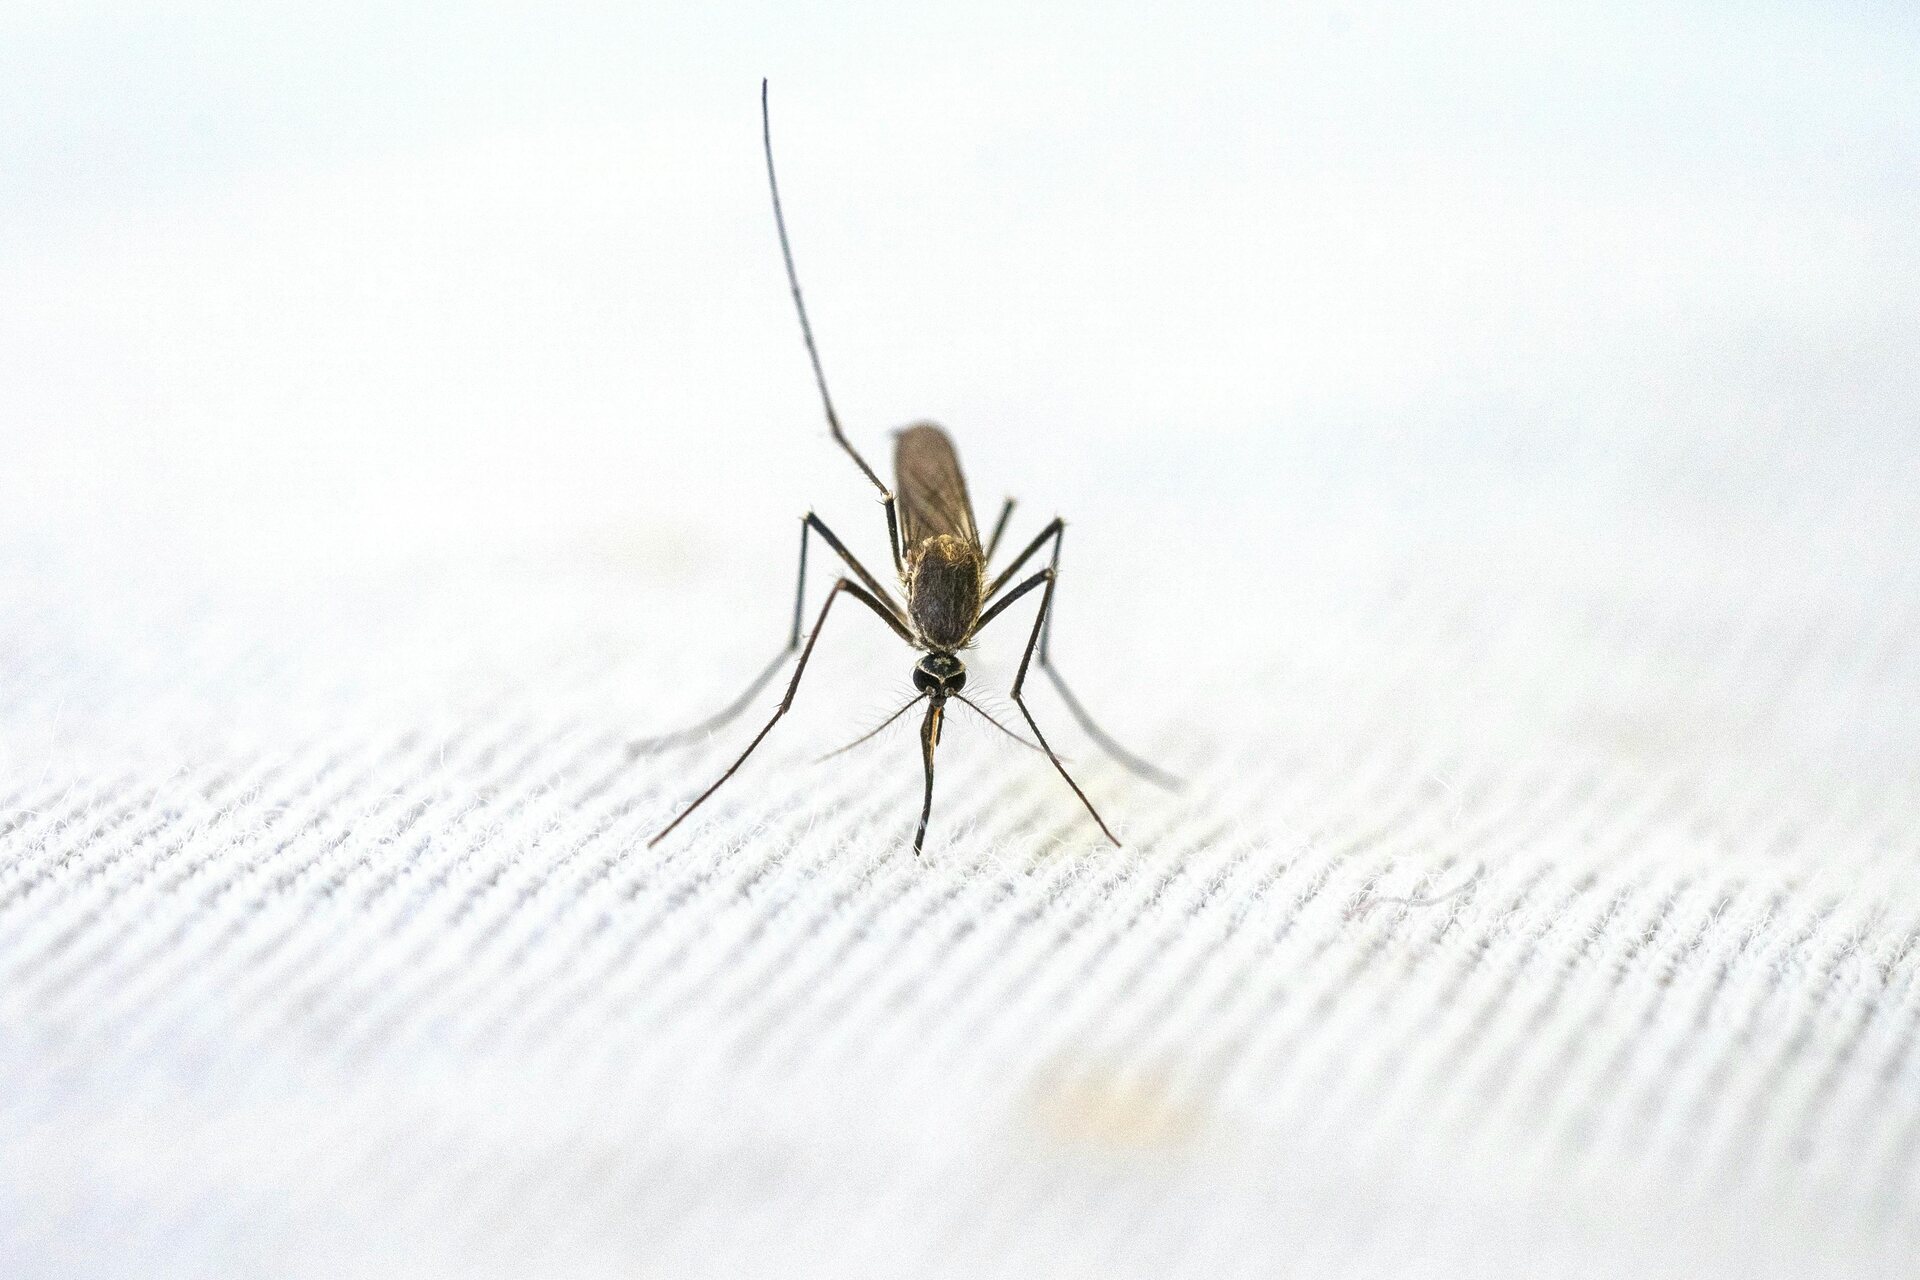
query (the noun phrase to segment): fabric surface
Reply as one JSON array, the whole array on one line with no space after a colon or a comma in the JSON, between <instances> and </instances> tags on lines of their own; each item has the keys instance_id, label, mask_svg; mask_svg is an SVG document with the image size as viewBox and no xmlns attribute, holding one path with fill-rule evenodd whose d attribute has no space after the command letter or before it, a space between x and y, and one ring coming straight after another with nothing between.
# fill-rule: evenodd
<instances>
[{"instance_id":1,"label":"fabric surface","mask_svg":"<svg viewBox=\"0 0 1920 1280\"><path fill-rule=\"evenodd\" d=\"M1102 14L1047 60L1019 41L877 36L855 77L728 30L711 77L627 33L577 63L488 42L469 121L441 29L382 28L365 65L316 34L213 23L206 43L112 26L0 42L46 54L36 85L39 175L0 207L0 1276L84 1276L1914 1276L1920 1244L1920 574L1912 29L1895 18L1597 17L1562 40L1499 11L1481 20L1225 18L1218 36ZM772 656L790 619L797 517L814 508L878 571L885 563L878 504L820 425L766 222L750 52L776 73L790 214L849 431L879 466L892 428L931 414L953 431L983 521L1016 494L1012 546L1067 516L1055 653L1076 691L1119 741L1190 780L1168 794L1105 759L1041 680L1030 703L1124 846L1106 846L1057 774L960 708L948 719L926 856L910 853L921 770L911 723L818 764L911 696L911 654L859 609L837 609L791 715L731 785L657 848L646 841L728 764L778 696L704 742L632 761L626 744L711 715ZM999 718L1032 612L1016 607L969 653L970 693ZM497 106L496 68L556 115ZM816 543L809 617L834 572ZM97 113L65 87L116 82Z\"/></svg>"}]
</instances>

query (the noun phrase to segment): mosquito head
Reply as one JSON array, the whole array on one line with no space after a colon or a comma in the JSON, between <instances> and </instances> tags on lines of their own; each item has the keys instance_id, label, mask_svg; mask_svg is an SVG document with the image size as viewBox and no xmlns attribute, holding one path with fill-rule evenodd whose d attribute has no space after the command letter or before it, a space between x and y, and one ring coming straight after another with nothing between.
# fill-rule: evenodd
<instances>
[{"instance_id":1,"label":"mosquito head","mask_svg":"<svg viewBox=\"0 0 1920 1280\"><path fill-rule=\"evenodd\" d=\"M964 665L958 657L948 652L933 652L922 658L914 669L913 678L916 689L941 699L958 694L965 687L966 675Z\"/></svg>"}]
</instances>

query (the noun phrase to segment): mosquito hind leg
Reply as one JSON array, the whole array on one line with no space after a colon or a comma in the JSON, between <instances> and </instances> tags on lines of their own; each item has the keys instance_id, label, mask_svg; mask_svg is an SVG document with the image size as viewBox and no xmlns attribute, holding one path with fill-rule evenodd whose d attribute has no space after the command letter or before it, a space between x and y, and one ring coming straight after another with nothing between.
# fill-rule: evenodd
<instances>
[{"instance_id":1,"label":"mosquito hind leg","mask_svg":"<svg viewBox=\"0 0 1920 1280\"><path fill-rule=\"evenodd\" d=\"M980 625L1035 588L1044 585L1043 596L1010 695L1031 729L1039 746L1110 842L1119 848L1120 843L1042 733L1023 697L1024 683L1051 608L1055 583L1054 570L1047 568L1039 571L1023 582L998 603Z\"/></svg>"},{"instance_id":2,"label":"mosquito hind leg","mask_svg":"<svg viewBox=\"0 0 1920 1280\"><path fill-rule=\"evenodd\" d=\"M1123 747L1096 723L1053 665L1050 654L1052 610L1043 605L1038 632L1038 663L1079 725L1102 750L1128 770L1155 784L1176 791L1183 785L1182 780L1144 760ZM1057 577L1065 522L1056 516L994 581L988 591L989 598L997 595L1016 571L1051 540L1052 547L1049 571ZM1030 577L1011 593L994 602L978 624L982 627L1035 582Z\"/></svg>"},{"instance_id":3,"label":"mosquito hind leg","mask_svg":"<svg viewBox=\"0 0 1920 1280\"><path fill-rule=\"evenodd\" d=\"M903 613L891 596L857 560L834 533L812 512L803 517L792 619L787 642L741 694L719 712L690 727L657 737L635 741L628 746L631 757L659 752L706 736L730 723L748 707L801 645L806 583L809 537L816 532L829 544L878 601L883 602L896 623Z\"/></svg>"}]
</instances>

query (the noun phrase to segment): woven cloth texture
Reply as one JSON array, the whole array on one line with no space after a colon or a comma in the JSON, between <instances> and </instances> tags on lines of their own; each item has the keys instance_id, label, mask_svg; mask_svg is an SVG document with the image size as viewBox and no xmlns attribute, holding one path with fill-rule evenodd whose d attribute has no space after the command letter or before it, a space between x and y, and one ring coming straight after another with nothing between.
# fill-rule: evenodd
<instances>
[{"instance_id":1,"label":"woven cloth texture","mask_svg":"<svg viewBox=\"0 0 1920 1280\"><path fill-rule=\"evenodd\" d=\"M153 47L104 18L63 45L37 27L0 46L43 50L31 138L0 197L0 1259L0 1277L1915 1276L1920 1255L1920 537L1912 25L1856 15L1593 19L1562 42L1508 16L1396 24L1236 16L1215 36L1103 16L1031 66L1049 34L857 49L870 69L848 77L729 27L697 74L624 29L571 53L399 23L364 56L310 34L366 115L273 23ZM954 431L984 523L1015 493L1014 544L1068 517L1054 646L1063 673L1118 740L1190 781L1163 792L1103 756L1043 681L1030 704L1123 844L1109 847L1048 764L959 708L948 722L926 855L910 852L921 770L911 721L818 763L911 697L911 654L858 608L837 607L793 712L731 785L658 847L646 841L732 759L778 696L703 742L631 760L628 743L711 715L776 651L790 616L797 517L814 508L876 569L885 564L878 504L821 427L767 223L753 91L761 54L785 96L783 174L827 356L853 436L885 470L889 429L931 412ZM968 654L971 696L1019 728L1007 690L1032 613L1021 605ZM472 53L471 127L433 113L468 88L445 48ZM810 617L834 570L816 542ZM514 116L512 85L562 110Z\"/></svg>"}]
</instances>

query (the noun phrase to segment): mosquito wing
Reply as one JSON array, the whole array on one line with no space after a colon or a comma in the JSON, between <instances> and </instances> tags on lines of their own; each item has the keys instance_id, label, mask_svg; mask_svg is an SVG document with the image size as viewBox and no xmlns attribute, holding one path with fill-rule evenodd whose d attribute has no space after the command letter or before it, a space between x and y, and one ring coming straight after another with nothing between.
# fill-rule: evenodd
<instances>
[{"instance_id":1,"label":"mosquito wing","mask_svg":"<svg viewBox=\"0 0 1920 1280\"><path fill-rule=\"evenodd\" d=\"M896 433L896 500L903 541L909 548L934 535L956 536L976 550L981 546L965 482L951 438L938 426L922 423Z\"/></svg>"}]
</instances>

